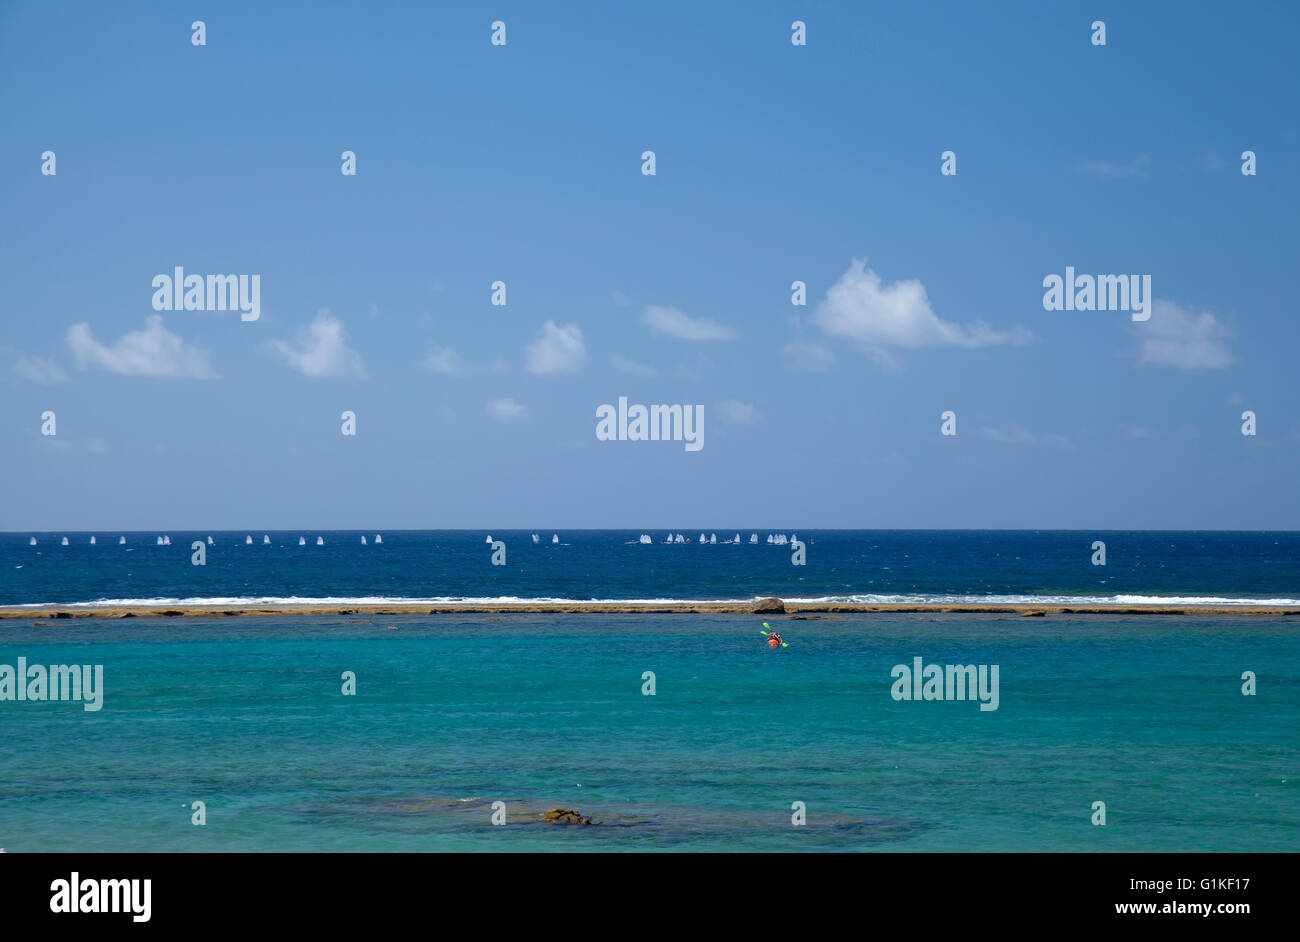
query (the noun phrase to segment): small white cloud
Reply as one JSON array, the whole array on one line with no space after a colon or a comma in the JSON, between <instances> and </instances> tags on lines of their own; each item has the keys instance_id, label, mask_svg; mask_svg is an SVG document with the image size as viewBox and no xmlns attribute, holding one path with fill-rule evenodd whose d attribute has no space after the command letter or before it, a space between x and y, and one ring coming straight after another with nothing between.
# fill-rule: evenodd
<instances>
[{"instance_id":1,"label":"small white cloud","mask_svg":"<svg viewBox=\"0 0 1300 942\"><path fill-rule=\"evenodd\" d=\"M489 401L485 407L488 415L500 422L508 422L523 419L526 415L526 409L511 397Z\"/></svg>"},{"instance_id":2,"label":"small white cloud","mask_svg":"<svg viewBox=\"0 0 1300 942\"><path fill-rule=\"evenodd\" d=\"M650 378L658 375L658 371L651 367L627 359L615 353L611 359L612 366L621 373L641 378Z\"/></svg>"},{"instance_id":3,"label":"small white cloud","mask_svg":"<svg viewBox=\"0 0 1300 942\"><path fill-rule=\"evenodd\" d=\"M95 366L117 374L169 378L211 378L215 376L211 368L209 356L206 352L190 345L164 327L162 315L154 314L146 318L144 329L126 333L110 346L99 343L86 321L75 324L68 329L66 340L76 359L78 367Z\"/></svg>"},{"instance_id":4,"label":"small white cloud","mask_svg":"<svg viewBox=\"0 0 1300 942\"><path fill-rule=\"evenodd\" d=\"M526 369L533 374L540 375L579 371L586 357L586 352L580 328L576 323L560 327L549 319L543 326L536 341L526 348Z\"/></svg>"},{"instance_id":5,"label":"small white cloud","mask_svg":"<svg viewBox=\"0 0 1300 942\"><path fill-rule=\"evenodd\" d=\"M942 320L932 311L924 286L916 279L885 284L875 272L867 268L864 260L854 259L849 268L829 290L812 315L812 320L826 335L845 338L886 366L897 366L885 347L917 348L942 345L972 348L1003 344L1023 344L1032 340L1032 334L1021 327L1004 332L995 330L981 320L964 326Z\"/></svg>"},{"instance_id":6,"label":"small white cloud","mask_svg":"<svg viewBox=\"0 0 1300 942\"><path fill-rule=\"evenodd\" d=\"M67 381L67 375L53 360L41 357L22 355L12 365L12 372L21 378L33 382L47 385Z\"/></svg>"},{"instance_id":7,"label":"small white cloud","mask_svg":"<svg viewBox=\"0 0 1300 942\"><path fill-rule=\"evenodd\" d=\"M1083 162L1076 165L1076 169L1082 172L1101 177L1142 179L1146 178L1151 161L1148 155L1142 154L1127 163L1116 163L1104 160Z\"/></svg>"},{"instance_id":8,"label":"small white cloud","mask_svg":"<svg viewBox=\"0 0 1300 942\"><path fill-rule=\"evenodd\" d=\"M835 362L834 354L828 349L817 344L796 341L787 344L782 350L786 370L801 371L826 372L832 368Z\"/></svg>"},{"instance_id":9,"label":"small white cloud","mask_svg":"<svg viewBox=\"0 0 1300 942\"><path fill-rule=\"evenodd\" d=\"M431 371L451 376L463 375L467 370L466 364L454 348L434 346L422 362L422 366Z\"/></svg>"},{"instance_id":10,"label":"small white cloud","mask_svg":"<svg viewBox=\"0 0 1300 942\"><path fill-rule=\"evenodd\" d=\"M1037 434L1014 423L1005 427L982 426L979 431L986 440L1000 444L1022 445L1027 444L1044 444L1063 449L1074 449L1074 444L1068 437L1057 434Z\"/></svg>"},{"instance_id":11,"label":"small white cloud","mask_svg":"<svg viewBox=\"0 0 1300 942\"><path fill-rule=\"evenodd\" d=\"M364 364L359 354L348 347L342 321L331 316L327 310L321 310L309 326L299 332L294 345L279 340L271 341L270 346L288 362L291 367L306 376L318 378L331 377L365 377Z\"/></svg>"},{"instance_id":12,"label":"small white cloud","mask_svg":"<svg viewBox=\"0 0 1300 942\"><path fill-rule=\"evenodd\" d=\"M709 318L692 318L676 308L653 305L645 305L641 320L655 332L681 339L695 341L730 340L738 335L736 331Z\"/></svg>"},{"instance_id":13,"label":"small white cloud","mask_svg":"<svg viewBox=\"0 0 1300 942\"><path fill-rule=\"evenodd\" d=\"M753 425L763 422L763 415L751 404L735 400L727 400L718 404L717 409L719 416L726 422L739 425Z\"/></svg>"},{"instance_id":14,"label":"small white cloud","mask_svg":"<svg viewBox=\"0 0 1300 942\"><path fill-rule=\"evenodd\" d=\"M1227 348L1227 341L1233 333L1210 312L1195 313L1171 302L1158 299L1153 303L1150 319L1132 327L1139 336L1138 357L1139 363L1188 369L1222 369L1236 361Z\"/></svg>"}]
</instances>

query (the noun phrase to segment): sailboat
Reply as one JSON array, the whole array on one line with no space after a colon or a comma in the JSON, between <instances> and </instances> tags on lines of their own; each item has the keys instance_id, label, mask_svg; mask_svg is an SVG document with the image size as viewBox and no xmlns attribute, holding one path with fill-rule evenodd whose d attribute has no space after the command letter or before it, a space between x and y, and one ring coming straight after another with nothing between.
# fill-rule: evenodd
<instances>
[{"instance_id":1,"label":"sailboat","mask_svg":"<svg viewBox=\"0 0 1300 942\"><path fill-rule=\"evenodd\" d=\"M300 537L298 545L301 546L305 546L306 544L305 538L300 536Z\"/></svg>"},{"instance_id":2,"label":"sailboat","mask_svg":"<svg viewBox=\"0 0 1300 942\"><path fill-rule=\"evenodd\" d=\"M711 545L717 543L716 533L711 533L709 541Z\"/></svg>"},{"instance_id":3,"label":"sailboat","mask_svg":"<svg viewBox=\"0 0 1300 942\"><path fill-rule=\"evenodd\" d=\"M323 537L319 536L318 536L316 541L316 545L320 546L325 544L324 543Z\"/></svg>"},{"instance_id":4,"label":"sailboat","mask_svg":"<svg viewBox=\"0 0 1300 942\"><path fill-rule=\"evenodd\" d=\"M158 536L156 540L156 545L160 545L158 546L164 545L162 536Z\"/></svg>"},{"instance_id":5,"label":"sailboat","mask_svg":"<svg viewBox=\"0 0 1300 942\"><path fill-rule=\"evenodd\" d=\"M707 539L704 533L701 533L699 539L699 543L703 544L707 542Z\"/></svg>"},{"instance_id":6,"label":"sailboat","mask_svg":"<svg viewBox=\"0 0 1300 942\"><path fill-rule=\"evenodd\" d=\"M368 545L366 536L364 535L365 534L361 535L361 543L363 546Z\"/></svg>"},{"instance_id":7,"label":"sailboat","mask_svg":"<svg viewBox=\"0 0 1300 942\"><path fill-rule=\"evenodd\" d=\"M124 545L126 544L126 540L124 535L119 537L119 545Z\"/></svg>"},{"instance_id":8,"label":"sailboat","mask_svg":"<svg viewBox=\"0 0 1300 942\"><path fill-rule=\"evenodd\" d=\"M490 544L494 542L493 537L489 534L488 534L485 541L486 543Z\"/></svg>"},{"instance_id":9,"label":"sailboat","mask_svg":"<svg viewBox=\"0 0 1300 942\"><path fill-rule=\"evenodd\" d=\"M262 541L263 545L269 545L271 542L268 535L264 534Z\"/></svg>"},{"instance_id":10,"label":"sailboat","mask_svg":"<svg viewBox=\"0 0 1300 942\"><path fill-rule=\"evenodd\" d=\"M533 532L532 537L532 541L534 544L538 544L540 540L539 535Z\"/></svg>"},{"instance_id":11,"label":"sailboat","mask_svg":"<svg viewBox=\"0 0 1300 942\"><path fill-rule=\"evenodd\" d=\"M639 538L639 544L650 544L653 542L651 537L647 534L641 534Z\"/></svg>"},{"instance_id":12,"label":"sailboat","mask_svg":"<svg viewBox=\"0 0 1300 942\"><path fill-rule=\"evenodd\" d=\"M741 538L739 533L736 533L734 540L732 542L736 544L741 544Z\"/></svg>"},{"instance_id":13,"label":"sailboat","mask_svg":"<svg viewBox=\"0 0 1300 942\"><path fill-rule=\"evenodd\" d=\"M759 541L756 533L752 533L749 542L751 544L757 544Z\"/></svg>"},{"instance_id":14,"label":"sailboat","mask_svg":"<svg viewBox=\"0 0 1300 942\"><path fill-rule=\"evenodd\" d=\"M89 541L90 545L95 545L96 543L96 537L92 534Z\"/></svg>"},{"instance_id":15,"label":"sailboat","mask_svg":"<svg viewBox=\"0 0 1300 942\"><path fill-rule=\"evenodd\" d=\"M63 537L61 541L61 545L65 546L69 545L69 541L67 537Z\"/></svg>"},{"instance_id":16,"label":"sailboat","mask_svg":"<svg viewBox=\"0 0 1300 942\"><path fill-rule=\"evenodd\" d=\"M553 534L552 540L552 544L559 544L559 539L557 534Z\"/></svg>"},{"instance_id":17,"label":"sailboat","mask_svg":"<svg viewBox=\"0 0 1300 942\"><path fill-rule=\"evenodd\" d=\"M31 537L29 541L29 545L33 546L37 545L37 540L35 537Z\"/></svg>"},{"instance_id":18,"label":"sailboat","mask_svg":"<svg viewBox=\"0 0 1300 942\"><path fill-rule=\"evenodd\" d=\"M674 542L678 544L682 544L688 542L679 532L675 537Z\"/></svg>"},{"instance_id":19,"label":"sailboat","mask_svg":"<svg viewBox=\"0 0 1300 942\"><path fill-rule=\"evenodd\" d=\"M214 545L214 541L210 534L207 538L207 544L210 545ZM93 537L92 540L93 542Z\"/></svg>"},{"instance_id":20,"label":"sailboat","mask_svg":"<svg viewBox=\"0 0 1300 942\"><path fill-rule=\"evenodd\" d=\"M382 544L383 540L381 534L376 534L374 540L374 544Z\"/></svg>"},{"instance_id":21,"label":"sailboat","mask_svg":"<svg viewBox=\"0 0 1300 942\"><path fill-rule=\"evenodd\" d=\"M169 535L164 535L163 540L163 545L171 546L171 540Z\"/></svg>"},{"instance_id":22,"label":"sailboat","mask_svg":"<svg viewBox=\"0 0 1300 942\"><path fill-rule=\"evenodd\" d=\"M251 535L246 535L246 545L252 545L253 541Z\"/></svg>"}]
</instances>

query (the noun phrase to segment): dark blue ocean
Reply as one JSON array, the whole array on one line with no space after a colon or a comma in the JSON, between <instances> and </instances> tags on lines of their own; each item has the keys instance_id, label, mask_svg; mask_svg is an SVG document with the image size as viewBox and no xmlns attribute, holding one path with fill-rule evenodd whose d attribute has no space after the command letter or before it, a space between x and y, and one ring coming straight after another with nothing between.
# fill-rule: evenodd
<instances>
[{"instance_id":1,"label":"dark blue ocean","mask_svg":"<svg viewBox=\"0 0 1300 942\"><path fill-rule=\"evenodd\" d=\"M170 532L171 545L159 546L160 533L11 533L0 536L0 604L160 601L470 599L563 599L586 600L748 599L756 596L863 601L1130 602L1170 600L1213 603L1261 601L1300 604L1300 533L1065 531L787 531L806 544L806 566L792 565L792 546L767 543L771 531L733 530L703 531L720 542L699 544L700 530L682 532L692 542L664 545L669 531L646 532L655 542L641 545L638 531L585 531L531 532L392 531L376 546L374 532ZM505 544L505 565L492 566L488 535ZM205 566L192 565L194 541L204 542ZM1096 541L1105 543L1106 565L1092 564ZM741 544L723 543L740 535Z\"/></svg>"}]
</instances>

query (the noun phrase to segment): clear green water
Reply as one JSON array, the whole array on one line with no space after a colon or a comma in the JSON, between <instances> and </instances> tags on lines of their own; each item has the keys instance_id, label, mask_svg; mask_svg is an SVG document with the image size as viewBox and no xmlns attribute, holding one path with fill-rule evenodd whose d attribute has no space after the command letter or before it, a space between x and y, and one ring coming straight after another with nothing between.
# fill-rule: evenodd
<instances>
[{"instance_id":1,"label":"clear green water","mask_svg":"<svg viewBox=\"0 0 1300 942\"><path fill-rule=\"evenodd\" d=\"M0 664L103 663L105 708L94 714L73 703L0 702L0 847L21 851L398 850L504 850L1235 851L1300 850L1300 620L1283 618L902 616L866 615L829 620L774 620L791 647L769 651L753 616L555 616L117 620L0 623ZM927 662L1000 665L1000 707L983 713L975 702L895 702L890 669L919 655ZM589 829L530 823L527 813L555 806L576 808L599 823ZM490 824L493 800L506 801L507 826ZM1258 673L1258 695L1241 695L1244 670ZM342 696L340 674L357 673L357 696ZM1107 803L1107 826L1090 824L1093 801ZM207 826L191 825L193 801L206 802ZM656 672L656 696L641 694L643 671ZM807 825L790 824L794 801L806 803Z\"/></svg>"}]
</instances>

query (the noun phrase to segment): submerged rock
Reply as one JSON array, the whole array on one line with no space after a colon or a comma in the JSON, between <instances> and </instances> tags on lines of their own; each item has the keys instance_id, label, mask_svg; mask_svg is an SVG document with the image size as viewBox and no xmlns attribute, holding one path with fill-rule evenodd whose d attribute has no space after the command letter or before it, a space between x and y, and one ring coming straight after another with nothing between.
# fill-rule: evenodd
<instances>
[{"instance_id":1,"label":"submerged rock","mask_svg":"<svg viewBox=\"0 0 1300 942\"><path fill-rule=\"evenodd\" d=\"M545 811L542 815L542 821L553 823L583 825L591 825L591 819L583 816L576 810L559 808L555 808Z\"/></svg>"}]
</instances>

